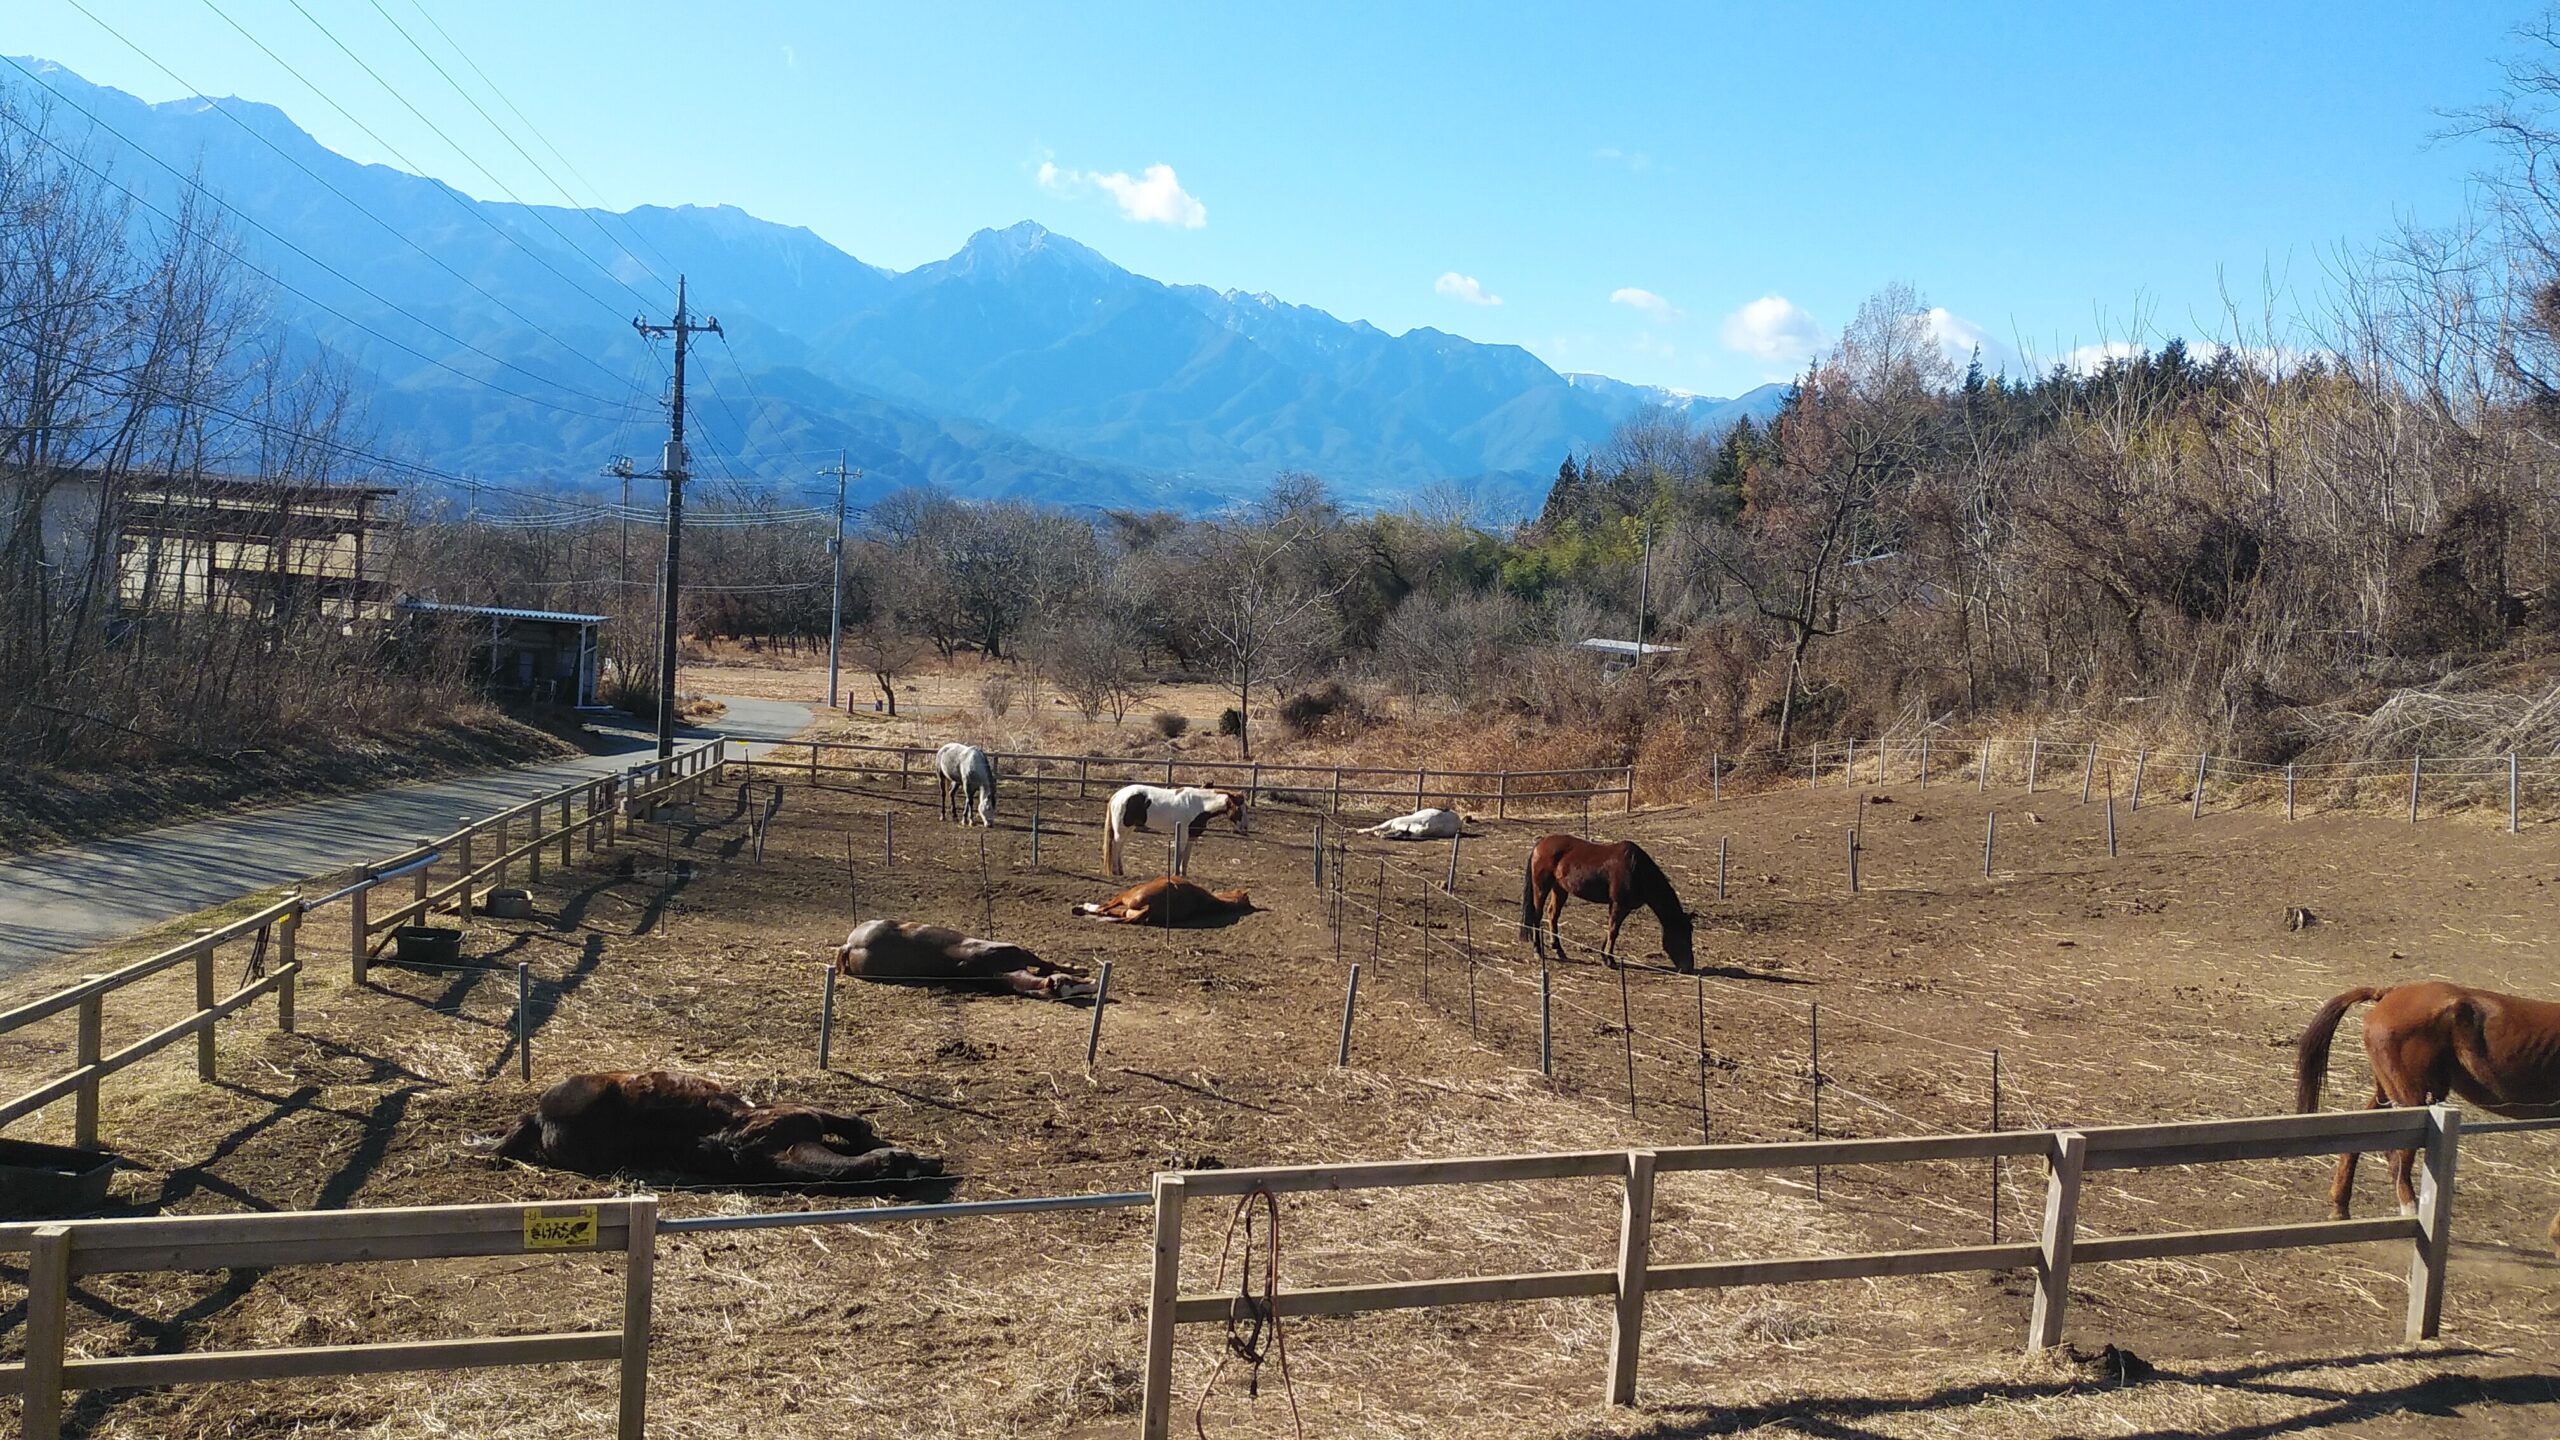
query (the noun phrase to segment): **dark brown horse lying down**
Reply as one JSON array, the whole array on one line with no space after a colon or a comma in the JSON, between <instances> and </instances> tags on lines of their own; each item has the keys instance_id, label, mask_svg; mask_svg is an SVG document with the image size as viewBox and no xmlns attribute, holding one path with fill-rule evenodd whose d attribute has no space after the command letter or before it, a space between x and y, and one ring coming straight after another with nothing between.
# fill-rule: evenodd
<instances>
[{"instance_id":1,"label":"dark brown horse lying down","mask_svg":"<svg viewBox=\"0 0 2560 1440\"><path fill-rule=\"evenodd\" d=\"M1074 906L1070 913L1120 923L1172 925L1200 918L1210 918L1256 911L1246 890L1215 892L1194 882L1168 875L1152 879L1127 889L1098 904L1086 903Z\"/></svg>"},{"instance_id":2,"label":"dark brown horse lying down","mask_svg":"<svg viewBox=\"0 0 2560 1440\"><path fill-rule=\"evenodd\" d=\"M583 1073L555 1084L541 1096L536 1113L522 1117L496 1147L502 1157L595 1175L627 1171L675 1172L722 1183L895 1181L940 1176L940 1160L884 1144L866 1119L795 1104L752 1104L736 1091L702 1075L669 1071Z\"/></svg>"},{"instance_id":3,"label":"dark brown horse lying down","mask_svg":"<svg viewBox=\"0 0 2560 1440\"><path fill-rule=\"evenodd\" d=\"M2330 999L2315 1015L2298 1041L2297 1111L2316 1111L2335 1031L2350 1007L2373 1001L2363 1025L2363 1042L2375 1081L2367 1107L2432 1105L2453 1096L2494 1113L2528 1116L2547 1113L2560 1102L2560 1005L2439 981L2385 987L2357 987ZM2346 1218L2358 1156L2350 1153L2339 1158L2331 1193L2333 1215ZM2403 1211L2415 1210L2416 1196L2411 1179L2414 1151L2392 1153L2393 1178ZM2550 1239L2560 1251L2560 1218L2554 1218Z\"/></svg>"},{"instance_id":4,"label":"dark brown horse lying down","mask_svg":"<svg viewBox=\"0 0 2560 1440\"><path fill-rule=\"evenodd\" d=\"M858 924L836 950L837 972L875 982L945 986L1068 1000L1092 997L1095 988L1086 972L1044 960L1022 946L965 936L945 927L881 919Z\"/></svg>"}]
</instances>

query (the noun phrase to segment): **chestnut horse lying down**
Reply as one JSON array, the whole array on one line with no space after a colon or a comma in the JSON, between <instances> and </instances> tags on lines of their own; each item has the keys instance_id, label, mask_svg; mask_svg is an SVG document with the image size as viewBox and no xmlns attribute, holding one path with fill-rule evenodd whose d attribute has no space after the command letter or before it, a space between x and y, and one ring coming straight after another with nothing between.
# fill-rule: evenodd
<instances>
[{"instance_id":1,"label":"chestnut horse lying down","mask_svg":"<svg viewBox=\"0 0 2560 1440\"><path fill-rule=\"evenodd\" d=\"M859 923L835 951L837 972L875 982L947 986L1058 999L1089 999L1096 991L1087 972L1046 961L1019 945L968 937L946 927L882 919Z\"/></svg>"},{"instance_id":2,"label":"chestnut horse lying down","mask_svg":"<svg viewBox=\"0 0 2560 1440\"><path fill-rule=\"evenodd\" d=\"M1072 907L1071 913L1118 923L1173 925L1196 919L1255 912L1247 890L1216 892L1196 883L1167 874L1131 887L1098 904L1084 903Z\"/></svg>"},{"instance_id":3,"label":"chestnut horse lying down","mask_svg":"<svg viewBox=\"0 0 2560 1440\"><path fill-rule=\"evenodd\" d=\"M2316 1111L2333 1038L2347 1010L2360 1003L2375 1002L2363 1021L2363 1043L2375 1081L2367 1107L2432 1105L2453 1096L2494 1113L2530 1117L2560 1103L2560 1005L2436 980L2403 985L2354 988L2331 999L2316 1013L2298 1041L2297 1112ZM2339 1157L2331 1192L2333 1216L2346 1219L2358 1156L2351 1153ZM2393 1151L2392 1171L2402 1211L2414 1212L2417 1197L2411 1179L2414 1151ZM2560 1250L2560 1217L2555 1217L2550 1236Z\"/></svg>"},{"instance_id":4,"label":"chestnut horse lying down","mask_svg":"<svg viewBox=\"0 0 2560 1440\"><path fill-rule=\"evenodd\" d=\"M1455 810L1437 808L1423 808L1402 816L1395 817L1358 832L1381 838L1408 840L1447 839L1460 835L1463 823L1462 818Z\"/></svg>"},{"instance_id":5,"label":"chestnut horse lying down","mask_svg":"<svg viewBox=\"0 0 2560 1440\"><path fill-rule=\"evenodd\" d=\"M865 1118L790 1103L752 1104L738 1092L706 1076L674 1071L617 1071L573 1075L544 1091L535 1113L522 1117L496 1146L502 1157L594 1175L653 1170L734 1183L897 1181L941 1176L939 1159L885 1145Z\"/></svg>"}]
</instances>

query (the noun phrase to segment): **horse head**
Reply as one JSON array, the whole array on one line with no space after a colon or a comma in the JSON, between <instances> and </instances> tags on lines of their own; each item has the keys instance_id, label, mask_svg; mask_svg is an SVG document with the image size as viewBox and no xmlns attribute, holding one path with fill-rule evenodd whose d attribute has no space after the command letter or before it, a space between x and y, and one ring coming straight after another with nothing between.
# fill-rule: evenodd
<instances>
[{"instance_id":1,"label":"horse head","mask_svg":"<svg viewBox=\"0 0 2560 1440\"><path fill-rule=\"evenodd\" d=\"M1249 833L1244 800L1232 792L1219 791L1224 811L1229 815L1234 831L1239 834Z\"/></svg>"},{"instance_id":2,"label":"horse head","mask_svg":"<svg viewBox=\"0 0 2560 1440\"><path fill-rule=\"evenodd\" d=\"M1695 914L1684 910L1667 911L1661 915L1665 951L1677 970L1687 972L1695 969L1693 941Z\"/></svg>"}]
</instances>

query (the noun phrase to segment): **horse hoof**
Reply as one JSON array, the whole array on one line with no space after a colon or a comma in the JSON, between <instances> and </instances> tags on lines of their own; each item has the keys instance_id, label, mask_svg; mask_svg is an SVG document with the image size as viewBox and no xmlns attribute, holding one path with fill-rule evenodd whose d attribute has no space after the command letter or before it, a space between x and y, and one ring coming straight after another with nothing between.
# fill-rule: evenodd
<instances>
[{"instance_id":1,"label":"horse hoof","mask_svg":"<svg viewBox=\"0 0 2560 1440\"><path fill-rule=\"evenodd\" d=\"M2342 1204L2332 1206L2330 1217L2333 1221L2342 1221L2350 1218L2348 1207Z\"/></svg>"}]
</instances>

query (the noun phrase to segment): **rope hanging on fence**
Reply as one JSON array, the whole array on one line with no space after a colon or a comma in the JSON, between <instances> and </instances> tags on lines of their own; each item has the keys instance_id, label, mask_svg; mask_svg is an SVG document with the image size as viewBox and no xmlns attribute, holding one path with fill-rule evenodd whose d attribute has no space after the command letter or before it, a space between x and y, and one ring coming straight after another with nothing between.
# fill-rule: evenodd
<instances>
[{"instance_id":1,"label":"rope hanging on fence","mask_svg":"<svg viewBox=\"0 0 2560 1440\"><path fill-rule=\"evenodd\" d=\"M1268 1188L1257 1186L1240 1197L1222 1242L1216 1286L1223 1286L1239 1226L1244 1240L1238 1271L1239 1288L1226 1320L1225 1350L1208 1376L1194 1410L1195 1436L1205 1440L1205 1406L1229 1359L1242 1359L1248 1366L1248 1399L1258 1399L1260 1373L1267 1357L1276 1359L1291 1412L1294 1433L1303 1440L1303 1422L1296 1401L1286 1353L1285 1336L1277 1308L1280 1257L1279 1224L1276 1198ZM1254 1205L1259 1200L1266 1215L1261 1294L1254 1293Z\"/></svg>"},{"instance_id":2,"label":"rope hanging on fence","mask_svg":"<svg viewBox=\"0 0 2560 1440\"><path fill-rule=\"evenodd\" d=\"M236 988L244 988L254 981L266 977L265 958L271 931L268 927L261 927L257 933L253 947L244 967L242 979Z\"/></svg>"}]
</instances>

